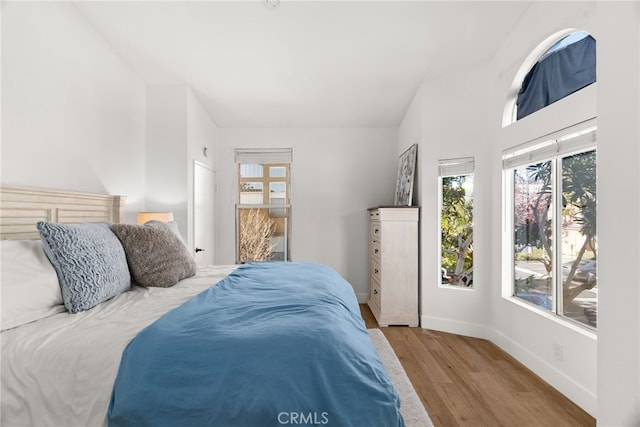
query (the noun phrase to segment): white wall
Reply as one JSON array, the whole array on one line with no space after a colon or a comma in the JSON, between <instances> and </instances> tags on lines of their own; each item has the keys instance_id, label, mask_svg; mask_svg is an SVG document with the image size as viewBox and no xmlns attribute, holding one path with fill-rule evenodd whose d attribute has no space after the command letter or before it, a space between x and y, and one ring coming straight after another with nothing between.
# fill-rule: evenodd
<instances>
[{"instance_id":1,"label":"white wall","mask_svg":"<svg viewBox=\"0 0 640 427\"><path fill-rule=\"evenodd\" d=\"M491 283L489 276L491 261L488 249L487 224L490 218L489 201L490 188L488 170L485 166L487 159L487 148L490 141L488 134L489 123L488 110L476 101L488 99L490 89L486 83L487 71L481 68L454 71L437 79L424 82L421 89L422 94L421 107L423 136L420 174L421 198L421 252L422 256L421 265L421 325L425 327L483 337L487 334L486 329L489 317L489 299ZM438 160L443 159L474 156L476 165L474 176L474 285L472 290L440 286L440 254L438 244L438 224L439 218L438 195Z\"/></svg>"},{"instance_id":2,"label":"white wall","mask_svg":"<svg viewBox=\"0 0 640 427\"><path fill-rule=\"evenodd\" d=\"M490 215L487 210L488 176L485 168L477 166L474 181L474 232L475 236L474 265L474 290L440 287L440 257L438 245L438 160L450 158L473 156L482 166L487 148L487 110L470 101L488 98L488 88L486 84L486 70L479 69L456 70L437 79L423 82L412 102L399 128L399 152L416 140L420 141L417 172L417 192L416 203L421 206L421 275L420 310L422 327L448 331L483 337L487 335L489 288L489 258L485 225Z\"/></svg>"},{"instance_id":3,"label":"white wall","mask_svg":"<svg viewBox=\"0 0 640 427\"><path fill-rule=\"evenodd\" d=\"M598 281L606 285L599 286L598 329L598 424L605 426L640 426L640 290L637 277L627 271L636 269L640 260L640 200L638 193L640 182L640 4L636 2L597 3L598 55L598 232L599 238Z\"/></svg>"},{"instance_id":4,"label":"white wall","mask_svg":"<svg viewBox=\"0 0 640 427\"><path fill-rule=\"evenodd\" d=\"M189 177L187 192L190 196L194 194L194 162L196 161L215 172L215 148L219 140L219 133L218 128L215 122L204 108L199 99L192 89L189 88L187 92L187 173ZM190 247L195 247L196 243L194 225L195 210L193 197L189 197L187 203L187 211L189 220L187 226L187 240ZM214 263L215 255L215 248L211 248L202 258L203 262ZM218 226L216 218L212 218L214 231L213 239L217 234L217 228ZM215 203L216 194L211 194Z\"/></svg>"},{"instance_id":5,"label":"white wall","mask_svg":"<svg viewBox=\"0 0 640 427\"><path fill-rule=\"evenodd\" d=\"M146 209L150 211L172 211L182 235L186 237L189 247L193 246L193 161L196 160L214 169L214 155L218 129L215 123L206 112L192 90L184 85L148 85L146 93L146 124L147 128L146 141ZM204 155L203 147L207 147L207 156Z\"/></svg>"},{"instance_id":6,"label":"white wall","mask_svg":"<svg viewBox=\"0 0 640 427\"><path fill-rule=\"evenodd\" d=\"M127 220L133 220L135 212L142 208L145 179L144 162L144 84L95 31L87 25L71 3L2 2L2 115L1 184L63 189L77 191L127 195L126 212Z\"/></svg>"},{"instance_id":7,"label":"white wall","mask_svg":"<svg viewBox=\"0 0 640 427\"><path fill-rule=\"evenodd\" d=\"M412 205L420 206L422 193L420 169L422 164L421 160L425 146L422 145L422 129L423 113L422 115L423 86L419 85L398 129L398 157L413 144L418 144L416 167L414 179L414 191Z\"/></svg>"},{"instance_id":8,"label":"white wall","mask_svg":"<svg viewBox=\"0 0 640 427\"><path fill-rule=\"evenodd\" d=\"M333 268L352 284L360 301L364 302L368 295L368 246L367 207L393 203L397 165L397 128L365 129L236 129L220 128L220 146L216 153L216 166L218 187L217 214L219 228L216 249L217 263L226 264L235 262L235 204L237 200L237 167L234 161L234 148L292 148L291 183L292 215L291 256L294 261L310 261L324 263Z\"/></svg>"},{"instance_id":9,"label":"white wall","mask_svg":"<svg viewBox=\"0 0 640 427\"><path fill-rule=\"evenodd\" d=\"M172 211L182 235L186 237L188 220L187 205L188 197L187 188L188 184L186 131L187 127L187 88L183 85L148 85L146 93L147 106L146 111L146 174L145 203L147 211Z\"/></svg>"}]
</instances>

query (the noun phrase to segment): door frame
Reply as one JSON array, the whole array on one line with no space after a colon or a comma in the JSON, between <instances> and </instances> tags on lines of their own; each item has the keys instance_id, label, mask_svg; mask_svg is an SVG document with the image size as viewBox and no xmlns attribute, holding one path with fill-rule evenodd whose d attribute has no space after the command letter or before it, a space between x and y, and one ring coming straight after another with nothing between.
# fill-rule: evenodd
<instances>
[{"instance_id":1,"label":"door frame","mask_svg":"<svg viewBox=\"0 0 640 427\"><path fill-rule=\"evenodd\" d=\"M196 193L196 168L201 167L213 173L214 179L214 211L213 234L214 232L213 241L214 247L210 248L213 253L213 261L215 264L215 256L216 252L215 243L215 238L217 234L217 221L215 220L216 214L215 212L217 204L215 199L217 190L216 170L209 165L200 161L193 159L192 176L192 185L191 204L192 208L191 217L191 222L193 226L191 230L191 250L195 257L196 239L196 203L195 199Z\"/></svg>"}]
</instances>

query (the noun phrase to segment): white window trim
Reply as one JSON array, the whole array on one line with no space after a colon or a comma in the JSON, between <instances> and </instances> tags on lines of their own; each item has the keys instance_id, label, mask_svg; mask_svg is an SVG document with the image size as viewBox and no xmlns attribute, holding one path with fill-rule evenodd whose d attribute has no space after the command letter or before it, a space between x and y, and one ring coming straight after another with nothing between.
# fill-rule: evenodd
<instances>
[{"instance_id":1,"label":"white window trim","mask_svg":"<svg viewBox=\"0 0 640 427\"><path fill-rule=\"evenodd\" d=\"M290 246L290 242L292 215L291 169L292 159L292 148L234 148L234 160L237 165L244 164L259 164L282 165L289 165L288 170L285 177L270 178L268 172L261 177L256 177L256 181L266 184L270 182L285 182L287 187L288 203L284 204L271 204L267 203L259 204L241 204L239 199L235 206L235 212L236 218L235 222L236 256L236 263L239 263L239 243L238 239L239 233L239 209L285 209L287 213L284 218L285 229L284 252L285 261L291 261ZM238 191L241 181L237 172L235 175L235 183L236 191ZM265 184L263 188L263 202L266 194L270 192Z\"/></svg>"},{"instance_id":2,"label":"white window trim","mask_svg":"<svg viewBox=\"0 0 640 427\"><path fill-rule=\"evenodd\" d=\"M438 273L437 282L439 288L471 292L475 291L475 282L473 287L467 287L445 284L441 284L442 252L442 228L441 219L443 204L442 192L443 178L445 177L469 175L473 176L475 172L475 157L460 157L462 158L442 159L438 161L438 253ZM473 208L473 218L475 218L475 202Z\"/></svg>"},{"instance_id":3,"label":"white window trim","mask_svg":"<svg viewBox=\"0 0 640 427\"><path fill-rule=\"evenodd\" d=\"M596 135L597 129L595 117L584 122L510 148L503 151L502 157L503 169L509 169L528 164L545 161L556 157L586 150L596 146Z\"/></svg>"},{"instance_id":4,"label":"white window trim","mask_svg":"<svg viewBox=\"0 0 640 427\"><path fill-rule=\"evenodd\" d=\"M277 163L292 163L292 148L235 148L234 153L235 163L252 164Z\"/></svg>"},{"instance_id":5,"label":"white window trim","mask_svg":"<svg viewBox=\"0 0 640 427\"><path fill-rule=\"evenodd\" d=\"M439 161L438 172L439 170L439 177L459 176L466 175L470 175L474 173L475 163L474 157L462 157L464 158L444 159Z\"/></svg>"}]
</instances>

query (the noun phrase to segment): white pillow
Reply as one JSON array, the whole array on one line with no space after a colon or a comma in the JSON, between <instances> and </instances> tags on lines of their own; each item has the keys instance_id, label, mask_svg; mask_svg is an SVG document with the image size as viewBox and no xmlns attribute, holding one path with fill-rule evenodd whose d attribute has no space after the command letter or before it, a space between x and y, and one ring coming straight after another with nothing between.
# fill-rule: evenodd
<instances>
[{"instance_id":1,"label":"white pillow","mask_svg":"<svg viewBox=\"0 0 640 427\"><path fill-rule=\"evenodd\" d=\"M1 256L0 293L1 331L29 323L54 314L65 311L61 291L56 273L52 265L43 250L41 240L2 240L0 244Z\"/></svg>"}]
</instances>

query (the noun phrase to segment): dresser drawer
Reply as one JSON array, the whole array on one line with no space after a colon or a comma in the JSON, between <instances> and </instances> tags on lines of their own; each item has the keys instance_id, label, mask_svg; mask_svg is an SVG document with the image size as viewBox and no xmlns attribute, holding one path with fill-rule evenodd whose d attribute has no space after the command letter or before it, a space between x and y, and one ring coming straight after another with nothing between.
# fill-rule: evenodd
<instances>
[{"instance_id":1,"label":"dresser drawer","mask_svg":"<svg viewBox=\"0 0 640 427\"><path fill-rule=\"evenodd\" d=\"M377 240L371 240L370 245L370 256L371 258L379 263L380 259L381 251L380 242Z\"/></svg>"},{"instance_id":2,"label":"dresser drawer","mask_svg":"<svg viewBox=\"0 0 640 427\"><path fill-rule=\"evenodd\" d=\"M380 261L373 258L370 261L370 277L372 281L377 281L377 283L382 283L381 276L382 278L381 266L379 262Z\"/></svg>"},{"instance_id":3,"label":"dresser drawer","mask_svg":"<svg viewBox=\"0 0 640 427\"><path fill-rule=\"evenodd\" d=\"M369 237L371 241L379 241L381 238L382 234L382 230L381 223L378 221L372 221L371 223L370 221L370 226Z\"/></svg>"},{"instance_id":4,"label":"dresser drawer","mask_svg":"<svg viewBox=\"0 0 640 427\"><path fill-rule=\"evenodd\" d=\"M381 289L379 281L375 280L376 279L372 277L370 284L370 294L369 298L379 309L381 306Z\"/></svg>"}]
</instances>

